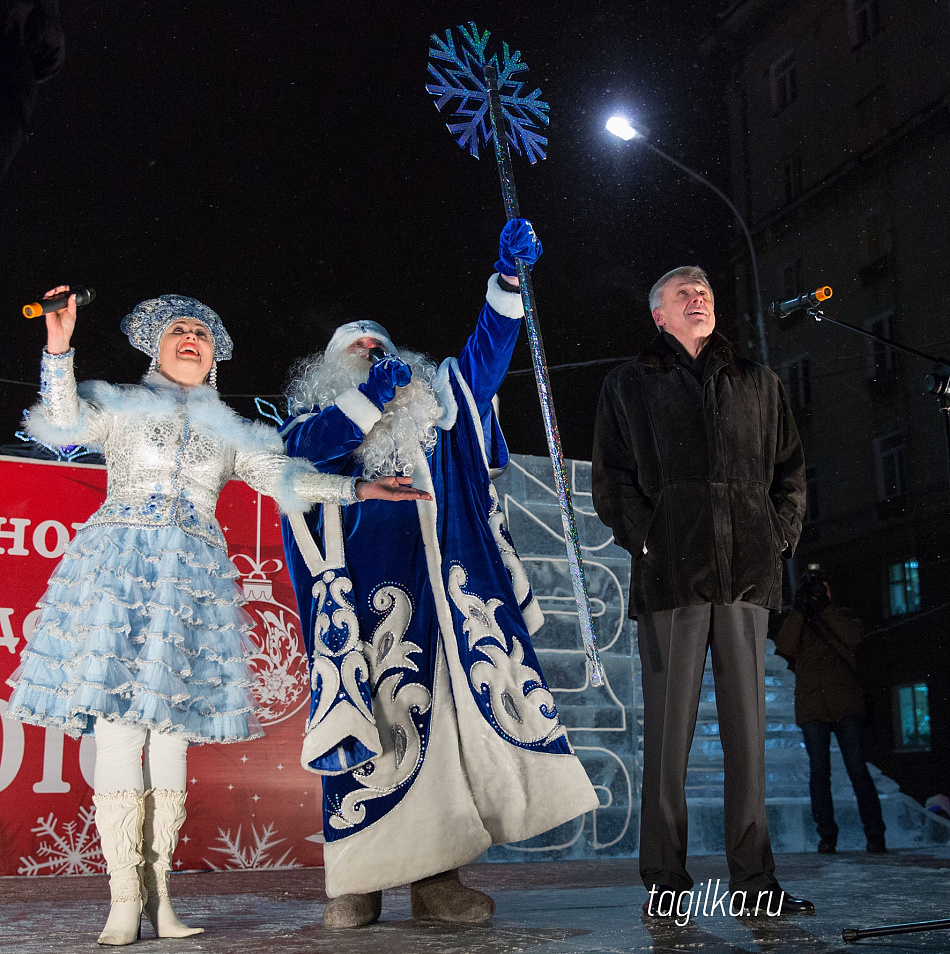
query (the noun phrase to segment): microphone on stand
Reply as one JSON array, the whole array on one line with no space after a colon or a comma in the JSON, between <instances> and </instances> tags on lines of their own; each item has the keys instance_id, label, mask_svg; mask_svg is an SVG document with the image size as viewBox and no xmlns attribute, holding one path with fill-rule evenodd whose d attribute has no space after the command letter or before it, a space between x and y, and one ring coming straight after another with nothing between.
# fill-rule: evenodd
<instances>
[{"instance_id":1,"label":"microphone on stand","mask_svg":"<svg viewBox=\"0 0 950 954\"><path fill-rule=\"evenodd\" d=\"M802 308L814 307L819 303L832 297L833 292L830 286L824 286L812 292L804 294L792 299L775 301L770 304L767 310L770 317L775 318L780 318Z\"/></svg>"},{"instance_id":2,"label":"microphone on stand","mask_svg":"<svg viewBox=\"0 0 950 954\"><path fill-rule=\"evenodd\" d=\"M94 289L77 287L46 299L23 306L22 312L26 318L32 318L58 310L66 305L70 296L76 294L76 308L85 306L95 298L96 294Z\"/></svg>"}]
</instances>

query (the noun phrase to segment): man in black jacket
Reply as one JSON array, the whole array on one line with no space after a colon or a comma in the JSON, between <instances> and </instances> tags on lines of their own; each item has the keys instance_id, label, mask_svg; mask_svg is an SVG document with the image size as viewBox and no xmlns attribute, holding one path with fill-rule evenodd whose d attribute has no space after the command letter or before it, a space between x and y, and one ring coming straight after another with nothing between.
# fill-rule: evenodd
<instances>
[{"instance_id":1,"label":"man in black jacket","mask_svg":"<svg viewBox=\"0 0 950 954\"><path fill-rule=\"evenodd\" d=\"M600 517L632 557L629 616L637 618L644 705L644 755L639 868L646 888L680 893L694 885L686 869L687 840L686 769L697 713L707 648L711 651L724 764L725 845L733 894L743 892L747 909L771 913L813 912L812 903L784 895L776 880L765 811L765 722L764 659L768 611L781 607L782 555L790 556L798 541L804 508L804 466L801 443L779 379L771 370L739 357L725 338L715 332L714 298L706 274L699 267L680 267L665 274L650 291L650 307L660 333L636 359L613 370L605 380L597 413L593 460L593 502Z\"/></svg>"}]
</instances>

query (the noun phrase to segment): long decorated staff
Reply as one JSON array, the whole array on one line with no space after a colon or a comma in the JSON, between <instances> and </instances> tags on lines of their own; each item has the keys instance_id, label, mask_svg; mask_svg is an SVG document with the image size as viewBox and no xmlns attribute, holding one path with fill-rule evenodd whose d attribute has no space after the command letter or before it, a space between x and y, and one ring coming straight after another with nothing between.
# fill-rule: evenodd
<instances>
[{"instance_id":1,"label":"long decorated staff","mask_svg":"<svg viewBox=\"0 0 950 954\"><path fill-rule=\"evenodd\" d=\"M520 155L522 150L532 164L543 157L547 139L536 130L541 124L548 124L548 104L540 99L540 89L522 96L524 82L514 77L528 70L518 51L510 51L507 43L503 43L503 60L500 68L497 55L486 61L485 52L490 32L480 33L473 22L457 27L462 40L458 47L450 29L443 36L431 35L428 71L432 80L426 87L439 111L456 99L455 121L445 124L461 146L478 159L478 148L493 141L507 220L520 216L509 150L509 142ZM564 532L575 600L577 605L590 682L596 687L604 684L603 670L596 646L574 512L565 475L564 461L530 273L525 261L516 260L529 341Z\"/></svg>"}]
</instances>

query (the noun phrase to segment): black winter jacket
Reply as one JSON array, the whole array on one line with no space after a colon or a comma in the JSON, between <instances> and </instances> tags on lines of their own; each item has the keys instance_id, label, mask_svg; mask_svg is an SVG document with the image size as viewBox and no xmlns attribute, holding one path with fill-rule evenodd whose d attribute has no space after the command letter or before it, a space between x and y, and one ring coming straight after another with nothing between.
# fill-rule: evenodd
<instances>
[{"instance_id":1,"label":"black winter jacket","mask_svg":"<svg viewBox=\"0 0 950 954\"><path fill-rule=\"evenodd\" d=\"M738 356L726 338L713 332L701 384L661 333L636 359L613 370L604 381L595 426L592 479L593 501L600 519L612 529L617 542L632 554L629 616L708 602L722 604L743 600L775 610L781 606L781 556L791 556L799 539L805 499L804 461L800 439L780 381L775 372Z\"/></svg>"},{"instance_id":2,"label":"black winter jacket","mask_svg":"<svg viewBox=\"0 0 950 954\"><path fill-rule=\"evenodd\" d=\"M774 638L777 652L793 664L796 679L795 690L795 718L799 726L808 721L817 720L835 723L848 715L865 715L863 692L858 677L858 666L854 651L862 639L861 628L848 611L830 604L821 611L817 623L796 610L791 613Z\"/></svg>"}]
</instances>

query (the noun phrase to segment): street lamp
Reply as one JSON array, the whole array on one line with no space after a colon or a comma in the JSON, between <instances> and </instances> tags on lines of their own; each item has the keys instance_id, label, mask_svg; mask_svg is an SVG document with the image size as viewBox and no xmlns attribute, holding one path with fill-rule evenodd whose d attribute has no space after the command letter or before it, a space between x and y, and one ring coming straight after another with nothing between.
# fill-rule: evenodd
<instances>
[{"instance_id":1,"label":"street lamp","mask_svg":"<svg viewBox=\"0 0 950 954\"><path fill-rule=\"evenodd\" d=\"M768 366L769 360L764 325L764 317L756 254L750 234L743 217L728 196L709 180L650 142L647 128L634 126L623 116L613 116L606 123L607 130L625 141L636 140L692 178L710 189L727 205L740 225L746 240L750 257L756 301L756 319L762 363Z\"/></svg>"}]
</instances>

